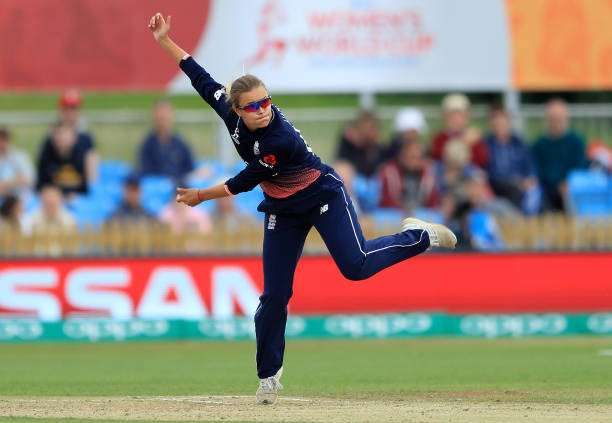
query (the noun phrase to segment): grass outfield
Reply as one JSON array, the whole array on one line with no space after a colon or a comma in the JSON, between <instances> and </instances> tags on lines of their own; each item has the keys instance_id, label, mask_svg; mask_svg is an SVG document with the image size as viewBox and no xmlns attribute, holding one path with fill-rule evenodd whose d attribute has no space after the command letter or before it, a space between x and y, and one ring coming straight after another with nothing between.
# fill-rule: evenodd
<instances>
[{"instance_id":1,"label":"grass outfield","mask_svg":"<svg viewBox=\"0 0 612 423\"><path fill-rule=\"evenodd\" d=\"M429 413L427 421L443 421L449 415L472 421L492 412L502 421L533 414L535 421L560 421L577 413L577 421L611 421L612 411L612 339L585 337L493 340L447 339L368 341L293 341L288 343L281 401L269 408L252 406L256 380L254 369L254 344L250 342L205 342L89 344L42 344L2 345L0 351L0 421L30 422L63 421L70 417L104 420L145 419L152 421L200 420L249 421L343 421L342 415L351 421L376 421L379 417L389 421L416 413Z\"/></svg>"}]
</instances>

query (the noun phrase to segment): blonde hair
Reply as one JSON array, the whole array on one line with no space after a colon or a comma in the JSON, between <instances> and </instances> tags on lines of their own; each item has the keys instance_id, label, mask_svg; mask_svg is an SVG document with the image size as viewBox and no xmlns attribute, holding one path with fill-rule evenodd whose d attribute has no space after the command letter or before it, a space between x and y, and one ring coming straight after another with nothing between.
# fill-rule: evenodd
<instances>
[{"instance_id":1,"label":"blonde hair","mask_svg":"<svg viewBox=\"0 0 612 423\"><path fill-rule=\"evenodd\" d=\"M225 89L228 94L228 101L232 106L236 107L240 107L240 96L245 93L254 89L261 86L267 89L262 81L257 77L251 74L247 74L240 77L235 80Z\"/></svg>"}]
</instances>

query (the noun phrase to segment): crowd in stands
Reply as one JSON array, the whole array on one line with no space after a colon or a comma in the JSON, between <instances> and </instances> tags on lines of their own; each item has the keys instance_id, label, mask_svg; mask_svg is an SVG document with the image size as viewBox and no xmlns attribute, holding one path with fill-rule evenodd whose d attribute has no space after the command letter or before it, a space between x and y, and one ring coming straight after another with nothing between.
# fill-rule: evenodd
<instances>
[{"instance_id":1,"label":"crowd in stands","mask_svg":"<svg viewBox=\"0 0 612 423\"><path fill-rule=\"evenodd\" d=\"M496 230L495 218L501 216L535 215L550 212L576 212L576 205L572 203L572 181L590 187L592 180L584 177L585 170L597 167L600 174L609 175L612 155L605 143L593 143L587 152L584 137L572 129L568 105L561 99L551 99L545 106L545 131L532 142L527 142L512 126L512 116L501 106L490 107L487 129L481 129L472 124L469 99L464 94L450 94L442 100L443 129L431 135L424 115L417 108L403 108L396 114L392 139L384 143L378 117L372 111L362 111L342 129L333 166L344 180L359 212L381 223L397 222L407 214L448 224L462 239L464 246L480 249L503 249L503 242ZM13 143L9 129L0 127L0 227L10 227L24 234L59 231L75 231L82 227L119 223L155 221L165 224L175 233L197 232L208 233L218 226L231 231L258 220L256 206L262 196L261 189L191 208L174 202L175 186L205 186L222 181L240 168L226 169L213 160L197 163L187 141L174 130L173 106L165 99L153 105L151 131L142 139L134 166L118 161L100 160L94 139L80 115L82 100L78 91L68 90L59 99L58 118L43 139L35 163ZM606 213L611 211L610 183L606 182Z\"/></svg>"},{"instance_id":2,"label":"crowd in stands","mask_svg":"<svg viewBox=\"0 0 612 423\"><path fill-rule=\"evenodd\" d=\"M512 126L512 116L500 105L490 107L487 128L483 130L472 124L469 99L464 94L449 94L442 101L443 128L429 138L425 118L417 108L400 109L395 120L395 133L389 143L383 142L377 117L369 112L363 112L345 128L337 150L335 168L342 174L362 213L371 215L376 221L396 221L406 215L414 215L447 224L462 238L462 245L480 249L503 249L503 241L496 227L496 217L528 216L544 213L576 213L576 206L587 204L587 213L612 214L611 182L602 182L600 192L594 194L591 182L610 172L611 152L603 143L597 143L596 151L587 156L585 137L572 129L568 105L562 99L554 98L545 105L545 131L530 144ZM604 170L594 173L588 170L594 168Z\"/></svg>"}]
</instances>

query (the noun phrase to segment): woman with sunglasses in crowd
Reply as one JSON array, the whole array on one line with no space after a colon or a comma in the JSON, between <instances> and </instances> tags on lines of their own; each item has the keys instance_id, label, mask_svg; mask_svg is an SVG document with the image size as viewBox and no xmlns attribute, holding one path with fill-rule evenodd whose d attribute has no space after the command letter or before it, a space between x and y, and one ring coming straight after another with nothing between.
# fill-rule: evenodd
<instances>
[{"instance_id":1,"label":"woman with sunglasses in crowd","mask_svg":"<svg viewBox=\"0 0 612 423\"><path fill-rule=\"evenodd\" d=\"M287 316L287 305L291 297L294 273L308 233L313 226L320 234L342 274L349 280L363 280L388 267L425 251L430 247L455 248L456 236L444 225L432 224L412 218L403 220L401 232L371 240L364 239L354 208L339 176L315 155L300 133L274 104L263 82L253 75L244 75L234 81L228 91L211 77L192 57L170 39L168 35L171 18L157 13L150 19L149 27L158 43L178 64L202 98L212 107L225 123L240 157L246 162L246 168L222 184L202 189L177 188L177 201L193 206L209 200L241 193L260 185L265 197L257 210L265 213L263 254L264 288L255 316L257 373L260 380L256 395L257 403L273 403L282 387L280 383L285 345L285 328Z\"/></svg>"}]
</instances>

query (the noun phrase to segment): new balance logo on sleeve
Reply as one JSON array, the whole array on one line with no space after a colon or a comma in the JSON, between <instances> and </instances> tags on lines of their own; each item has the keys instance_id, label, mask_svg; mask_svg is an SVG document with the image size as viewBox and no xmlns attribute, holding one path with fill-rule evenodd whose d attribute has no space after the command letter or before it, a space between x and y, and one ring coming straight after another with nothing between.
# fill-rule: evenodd
<instances>
[{"instance_id":1,"label":"new balance logo on sleeve","mask_svg":"<svg viewBox=\"0 0 612 423\"><path fill-rule=\"evenodd\" d=\"M215 90L214 96L215 100L219 101L220 98L226 93L225 88L223 88L216 91Z\"/></svg>"}]
</instances>

